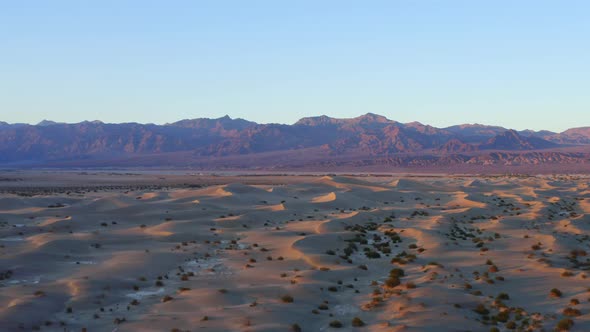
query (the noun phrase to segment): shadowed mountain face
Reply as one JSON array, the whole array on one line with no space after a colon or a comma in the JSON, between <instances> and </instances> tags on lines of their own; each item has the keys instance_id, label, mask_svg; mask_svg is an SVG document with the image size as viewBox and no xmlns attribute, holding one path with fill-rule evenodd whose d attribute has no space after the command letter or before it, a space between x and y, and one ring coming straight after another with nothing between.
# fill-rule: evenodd
<instances>
[{"instance_id":1,"label":"shadowed mountain face","mask_svg":"<svg viewBox=\"0 0 590 332\"><path fill-rule=\"evenodd\" d=\"M99 161L102 166L106 160L126 160L148 156L156 160L160 158L174 165L178 162L167 157L171 154L183 153L183 164L223 157L242 156L248 167L257 156L272 153L280 153L285 156L293 155L292 161L283 163L301 163L301 151L309 151L322 156L325 162L335 158L388 158L399 160L399 156L419 158L423 164L436 159L439 163L442 155L451 163L463 164L466 158L451 155L489 155L492 151L515 152L538 150L555 153L569 153L560 150L575 148L584 155L585 144L590 144L590 127L573 129L561 133L525 131L519 132L499 127L479 125L459 125L446 128L437 128L416 122L403 124L375 114L369 113L352 119L340 119L323 116L304 118L292 125L274 124L259 124L241 119L232 119L227 116L216 119L200 119L184 120L164 125L131 123L107 124L98 121L69 124L43 121L37 125L16 124L12 125L0 122L0 163L18 165L68 164L83 160L92 166L92 161Z\"/></svg>"},{"instance_id":2,"label":"shadowed mountain face","mask_svg":"<svg viewBox=\"0 0 590 332\"><path fill-rule=\"evenodd\" d=\"M480 149L489 150L526 150L545 149L557 147L558 144L536 137L531 136L529 137L524 137L514 130L508 130L491 138L486 142L480 146Z\"/></svg>"}]
</instances>

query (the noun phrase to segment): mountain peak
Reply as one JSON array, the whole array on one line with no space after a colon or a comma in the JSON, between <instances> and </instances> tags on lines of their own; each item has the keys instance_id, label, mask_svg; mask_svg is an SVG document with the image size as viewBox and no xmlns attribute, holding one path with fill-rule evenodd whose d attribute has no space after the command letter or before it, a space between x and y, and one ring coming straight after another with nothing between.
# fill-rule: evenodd
<instances>
[{"instance_id":1,"label":"mountain peak","mask_svg":"<svg viewBox=\"0 0 590 332\"><path fill-rule=\"evenodd\" d=\"M383 116L369 112L365 114L355 118L353 119L362 122L370 122L385 123L392 122L394 121L390 120Z\"/></svg>"},{"instance_id":2,"label":"mountain peak","mask_svg":"<svg viewBox=\"0 0 590 332\"><path fill-rule=\"evenodd\" d=\"M44 119L35 125L40 126L45 126L56 125L60 123L53 121Z\"/></svg>"},{"instance_id":3,"label":"mountain peak","mask_svg":"<svg viewBox=\"0 0 590 332\"><path fill-rule=\"evenodd\" d=\"M236 129L240 130L255 125L257 123L238 118L232 119L229 115L225 115L225 116L213 119L209 118L204 118L186 119L182 120L172 123L166 125L178 127L190 128L197 129L210 129L214 128L218 126L224 127L227 129Z\"/></svg>"},{"instance_id":4,"label":"mountain peak","mask_svg":"<svg viewBox=\"0 0 590 332\"><path fill-rule=\"evenodd\" d=\"M321 116L306 117L302 118L295 123L294 125L300 125L313 126L324 125L333 124L337 122L338 122L337 119L324 115L319 115Z\"/></svg>"},{"instance_id":5,"label":"mountain peak","mask_svg":"<svg viewBox=\"0 0 590 332\"><path fill-rule=\"evenodd\" d=\"M521 136L516 130L510 129L498 135L499 136L503 137L520 138Z\"/></svg>"},{"instance_id":6,"label":"mountain peak","mask_svg":"<svg viewBox=\"0 0 590 332\"><path fill-rule=\"evenodd\" d=\"M390 120L383 116L377 114L371 113L367 113L358 117L350 118L333 118L325 115L309 117L305 117L296 122L295 125L320 126L339 124L361 124L384 123L395 123L395 121Z\"/></svg>"}]
</instances>

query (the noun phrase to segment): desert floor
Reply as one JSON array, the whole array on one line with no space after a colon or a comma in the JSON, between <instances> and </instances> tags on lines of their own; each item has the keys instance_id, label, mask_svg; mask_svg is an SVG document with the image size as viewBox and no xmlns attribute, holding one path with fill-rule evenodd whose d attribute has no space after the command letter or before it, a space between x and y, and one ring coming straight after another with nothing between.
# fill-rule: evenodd
<instances>
[{"instance_id":1,"label":"desert floor","mask_svg":"<svg viewBox=\"0 0 590 332\"><path fill-rule=\"evenodd\" d=\"M493 331L570 329L574 331L590 331L590 198L589 178L584 176L494 177L444 176L266 176L105 173L0 173L0 331L300 331Z\"/></svg>"}]
</instances>

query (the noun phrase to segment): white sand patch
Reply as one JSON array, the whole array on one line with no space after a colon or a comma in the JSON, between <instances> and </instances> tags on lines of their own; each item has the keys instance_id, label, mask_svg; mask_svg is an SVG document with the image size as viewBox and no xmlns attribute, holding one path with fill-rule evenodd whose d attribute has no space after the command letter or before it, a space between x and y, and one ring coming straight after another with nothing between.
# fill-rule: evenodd
<instances>
[{"instance_id":1,"label":"white sand patch","mask_svg":"<svg viewBox=\"0 0 590 332\"><path fill-rule=\"evenodd\" d=\"M231 275L232 273L227 266L224 265L222 259L213 258L211 259L199 259L185 263L184 265L184 269L189 272L192 272L196 275L204 276L221 275Z\"/></svg>"},{"instance_id":2,"label":"white sand patch","mask_svg":"<svg viewBox=\"0 0 590 332\"><path fill-rule=\"evenodd\" d=\"M1 238L0 241L13 242L25 241L25 238L16 236L11 237Z\"/></svg>"},{"instance_id":3,"label":"white sand patch","mask_svg":"<svg viewBox=\"0 0 590 332\"><path fill-rule=\"evenodd\" d=\"M41 276L35 276L30 279L24 279L12 280L8 280L8 282L7 283L11 285L24 284L39 284L40 280L41 280Z\"/></svg>"},{"instance_id":4,"label":"white sand patch","mask_svg":"<svg viewBox=\"0 0 590 332\"><path fill-rule=\"evenodd\" d=\"M134 293L126 294L126 296L137 300L140 300L144 298L149 297L156 296L164 293L164 288L159 288L158 290L152 291L139 291Z\"/></svg>"}]
</instances>

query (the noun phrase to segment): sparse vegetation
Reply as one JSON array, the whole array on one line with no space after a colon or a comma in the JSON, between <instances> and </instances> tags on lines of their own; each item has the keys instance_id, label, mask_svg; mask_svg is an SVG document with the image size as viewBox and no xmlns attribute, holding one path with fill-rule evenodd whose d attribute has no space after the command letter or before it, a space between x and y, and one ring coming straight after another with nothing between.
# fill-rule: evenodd
<instances>
[{"instance_id":1,"label":"sparse vegetation","mask_svg":"<svg viewBox=\"0 0 590 332\"><path fill-rule=\"evenodd\" d=\"M284 303L290 303L294 302L294 298L292 296L288 295L284 295L281 297L281 301Z\"/></svg>"},{"instance_id":2,"label":"sparse vegetation","mask_svg":"<svg viewBox=\"0 0 590 332\"><path fill-rule=\"evenodd\" d=\"M562 296L562 292L558 289L556 288L554 288L550 290L550 295L551 297L555 297L558 298Z\"/></svg>"},{"instance_id":3,"label":"sparse vegetation","mask_svg":"<svg viewBox=\"0 0 590 332\"><path fill-rule=\"evenodd\" d=\"M557 324L556 329L559 331L568 331L574 326L574 322L572 319L568 318L562 318Z\"/></svg>"},{"instance_id":4,"label":"sparse vegetation","mask_svg":"<svg viewBox=\"0 0 590 332\"><path fill-rule=\"evenodd\" d=\"M351 325L354 327L361 327L365 325L364 321L362 320L358 317L354 317L351 322Z\"/></svg>"},{"instance_id":5,"label":"sparse vegetation","mask_svg":"<svg viewBox=\"0 0 590 332\"><path fill-rule=\"evenodd\" d=\"M343 325L340 321L336 320L334 320L329 323L329 325L330 327L335 328L342 328L343 326Z\"/></svg>"}]
</instances>

